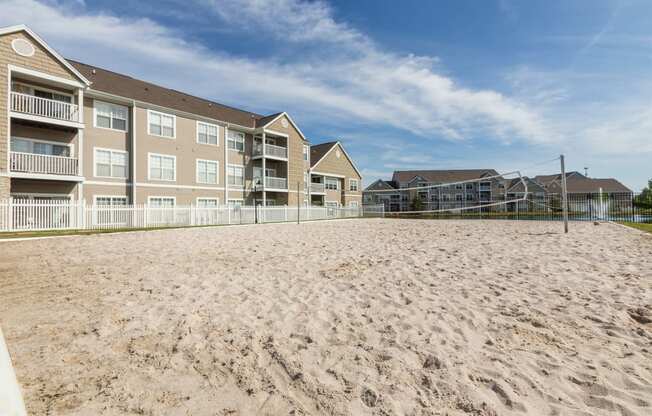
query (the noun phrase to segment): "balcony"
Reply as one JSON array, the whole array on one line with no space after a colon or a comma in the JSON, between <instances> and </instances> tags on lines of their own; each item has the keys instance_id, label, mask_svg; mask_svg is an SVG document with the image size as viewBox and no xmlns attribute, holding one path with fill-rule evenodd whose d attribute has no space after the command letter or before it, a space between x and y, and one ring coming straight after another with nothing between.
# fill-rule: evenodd
<instances>
[{"instance_id":1,"label":"balcony","mask_svg":"<svg viewBox=\"0 0 652 416\"><path fill-rule=\"evenodd\" d=\"M10 92L11 111L18 113L54 120L66 122L79 123L79 110L78 105L56 100L38 97L32 95L15 92Z\"/></svg>"},{"instance_id":2,"label":"balcony","mask_svg":"<svg viewBox=\"0 0 652 416\"><path fill-rule=\"evenodd\" d=\"M311 194L324 194L325 192L325 187L323 183L314 183L314 182L310 184L310 190Z\"/></svg>"},{"instance_id":3,"label":"balcony","mask_svg":"<svg viewBox=\"0 0 652 416\"><path fill-rule=\"evenodd\" d=\"M70 157L47 155L10 151L10 169L12 173L20 173L42 175L49 175L70 176L72 181L77 179L71 177L77 177L79 172L79 166L78 159Z\"/></svg>"},{"instance_id":4,"label":"balcony","mask_svg":"<svg viewBox=\"0 0 652 416\"><path fill-rule=\"evenodd\" d=\"M288 158L287 148L285 147L274 145L269 144L265 144L265 156L269 158L286 159ZM263 157L263 145L260 143L254 143L253 156L256 157Z\"/></svg>"},{"instance_id":5,"label":"balcony","mask_svg":"<svg viewBox=\"0 0 652 416\"><path fill-rule=\"evenodd\" d=\"M270 189L274 189L287 190L287 179L283 178L267 176L266 178L265 176L265 188ZM260 181L260 178L257 178L256 180Z\"/></svg>"}]
</instances>

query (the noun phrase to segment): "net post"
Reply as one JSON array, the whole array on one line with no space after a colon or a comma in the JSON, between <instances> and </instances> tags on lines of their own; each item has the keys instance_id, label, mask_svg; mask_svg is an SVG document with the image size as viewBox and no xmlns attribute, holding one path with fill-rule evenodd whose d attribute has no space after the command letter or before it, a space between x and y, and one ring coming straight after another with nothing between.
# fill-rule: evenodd
<instances>
[{"instance_id":1,"label":"net post","mask_svg":"<svg viewBox=\"0 0 652 416\"><path fill-rule=\"evenodd\" d=\"M564 232L568 234L568 215L567 192L567 188L565 166L565 158L563 154L560 157L561 173L562 195L563 216L564 226Z\"/></svg>"}]
</instances>

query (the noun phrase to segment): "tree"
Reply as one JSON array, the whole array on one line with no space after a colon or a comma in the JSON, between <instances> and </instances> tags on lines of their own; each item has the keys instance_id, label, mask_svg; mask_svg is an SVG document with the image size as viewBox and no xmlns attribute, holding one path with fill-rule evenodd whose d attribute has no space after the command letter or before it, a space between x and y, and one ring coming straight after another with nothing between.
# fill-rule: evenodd
<instances>
[{"instance_id":1,"label":"tree","mask_svg":"<svg viewBox=\"0 0 652 416\"><path fill-rule=\"evenodd\" d=\"M419 211L423 210L424 206L423 203L419 197L418 196L414 198L411 203L411 210L415 211Z\"/></svg>"},{"instance_id":2,"label":"tree","mask_svg":"<svg viewBox=\"0 0 652 416\"><path fill-rule=\"evenodd\" d=\"M648 182L648 186L642 190L641 194L635 197L634 202L635 206L641 208L645 208L652 209L652 178Z\"/></svg>"}]
</instances>

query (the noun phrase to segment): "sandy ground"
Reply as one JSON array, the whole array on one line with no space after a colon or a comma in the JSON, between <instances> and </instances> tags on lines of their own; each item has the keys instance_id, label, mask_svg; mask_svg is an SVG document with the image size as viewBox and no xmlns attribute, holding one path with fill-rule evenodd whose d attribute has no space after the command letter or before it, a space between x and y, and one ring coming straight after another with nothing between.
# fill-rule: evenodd
<instances>
[{"instance_id":1,"label":"sandy ground","mask_svg":"<svg viewBox=\"0 0 652 416\"><path fill-rule=\"evenodd\" d=\"M652 236L611 225L573 224L569 235L560 234L560 224L542 222L383 220L377 219L240 227L192 229L0 243L0 319L30 414L39 415L305 415L652 415Z\"/></svg>"}]
</instances>

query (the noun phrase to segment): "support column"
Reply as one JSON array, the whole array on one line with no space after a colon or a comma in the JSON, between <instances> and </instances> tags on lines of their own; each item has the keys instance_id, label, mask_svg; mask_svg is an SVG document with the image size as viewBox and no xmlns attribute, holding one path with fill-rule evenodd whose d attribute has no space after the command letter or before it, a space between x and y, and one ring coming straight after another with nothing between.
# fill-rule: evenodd
<instances>
[{"instance_id":1,"label":"support column","mask_svg":"<svg viewBox=\"0 0 652 416\"><path fill-rule=\"evenodd\" d=\"M131 175L130 173L131 189L131 204L134 205L136 204L137 190L136 181L137 164L136 141L137 137L136 126L137 128L136 119L136 101L132 101L131 122L131 140L132 138L130 153L130 167Z\"/></svg>"},{"instance_id":2,"label":"support column","mask_svg":"<svg viewBox=\"0 0 652 416\"><path fill-rule=\"evenodd\" d=\"M223 203L224 205L228 204L228 125L224 127L224 176L223 174L224 182L224 199ZM243 168L243 183L245 183L246 174ZM243 188L243 203L245 198L245 192ZM245 141L245 149L246 147L246 139Z\"/></svg>"},{"instance_id":3,"label":"support column","mask_svg":"<svg viewBox=\"0 0 652 416\"><path fill-rule=\"evenodd\" d=\"M266 189L265 191L266 185L266 134L263 130L262 137L262 191L262 204L264 208L266 205Z\"/></svg>"}]
</instances>

